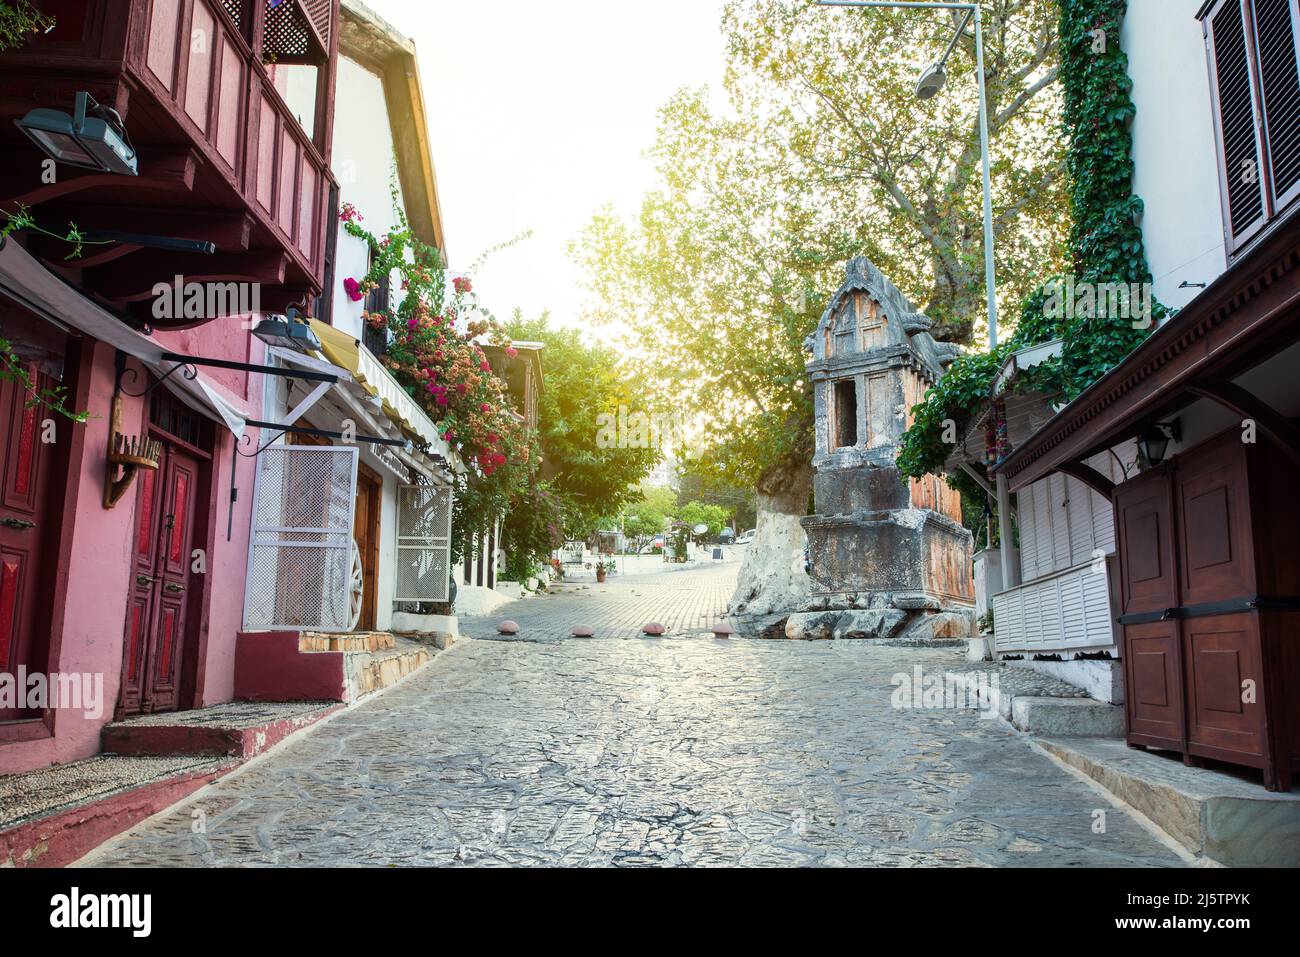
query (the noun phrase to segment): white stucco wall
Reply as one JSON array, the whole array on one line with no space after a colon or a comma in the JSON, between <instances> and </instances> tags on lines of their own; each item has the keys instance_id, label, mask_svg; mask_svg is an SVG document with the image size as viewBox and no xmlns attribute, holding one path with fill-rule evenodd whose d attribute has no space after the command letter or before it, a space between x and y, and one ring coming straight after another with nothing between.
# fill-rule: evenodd
<instances>
[{"instance_id":1,"label":"white stucco wall","mask_svg":"<svg viewBox=\"0 0 1300 957\"><path fill-rule=\"evenodd\" d=\"M394 176L394 140L381 79L354 61L341 56L339 60L332 168L340 184L340 203L349 202L365 217L361 224L379 237L398 224L389 188ZM333 325L360 339L362 302L353 302L343 290L343 281L348 278L360 279L367 271L368 251L364 242L347 234L340 224L336 257ZM401 293L394 281L393 295ZM400 185L397 185L399 201L402 201Z\"/></svg>"},{"instance_id":2,"label":"white stucco wall","mask_svg":"<svg viewBox=\"0 0 1300 957\"><path fill-rule=\"evenodd\" d=\"M1136 113L1132 131L1136 170L1134 188L1145 204L1143 232L1157 299L1171 307L1184 307L1202 289L1179 289L1181 282L1210 283L1227 268L1205 45L1201 22L1194 17L1204 0L1130 0L1120 42L1128 56Z\"/></svg>"}]
</instances>

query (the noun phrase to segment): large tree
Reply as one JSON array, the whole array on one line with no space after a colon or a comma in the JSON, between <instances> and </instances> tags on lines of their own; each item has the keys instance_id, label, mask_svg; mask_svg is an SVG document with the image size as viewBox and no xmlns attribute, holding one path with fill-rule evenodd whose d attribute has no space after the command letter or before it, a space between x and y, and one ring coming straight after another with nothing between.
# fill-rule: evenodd
<instances>
[{"instance_id":1,"label":"large tree","mask_svg":"<svg viewBox=\"0 0 1300 957\"><path fill-rule=\"evenodd\" d=\"M937 337L968 344L984 325L982 224L973 37L969 32L956 44L945 92L923 104L912 93L919 70L943 53L956 21L937 11L828 10L805 0L737 0L725 8L722 26L727 41L726 106L715 106L706 90L683 90L664 107L652 155L661 179L631 223L606 210L596 215L573 249L589 276L593 320L630 331L630 339L661 373L655 380L675 405L691 412L698 468L725 482L753 484L759 507L756 542L747 553L732 611L756 613L790 610L806 596L800 518L807 514L811 488L812 408L801 346L850 256L866 254L935 320ZM1065 229L1062 151L1057 139L1055 4L1049 0L994 0L984 6L1000 302L1015 303L1060 262Z\"/></svg>"},{"instance_id":2,"label":"large tree","mask_svg":"<svg viewBox=\"0 0 1300 957\"><path fill-rule=\"evenodd\" d=\"M555 327L546 313L535 319L525 319L518 310L503 329L512 340L543 342L544 385L538 406L539 430L543 452L542 474L563 505L566 538L587 538L639 495L638 485L659 462L661 451L647 443L602 441L602 425L624 408L650 415L657 405L644 379L633 372L617 350L585 341L578 329Z\"/></svg>"}]
</instances>

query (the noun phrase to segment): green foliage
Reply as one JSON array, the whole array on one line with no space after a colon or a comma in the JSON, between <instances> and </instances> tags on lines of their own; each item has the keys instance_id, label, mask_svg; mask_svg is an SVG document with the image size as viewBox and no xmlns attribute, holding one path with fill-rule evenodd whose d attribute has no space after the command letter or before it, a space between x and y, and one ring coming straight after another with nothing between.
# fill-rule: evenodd
<instances>
[{"instance_id":1,"label":"green foliage","mask_svg":"<svg viewBox=\"0 0 1300 957\"><path fill-rule=\"evenodd\" d=\"M502 574L505 580L521 582L533 577L539 577L542 564L554 550L563 544L564 509L561 500L545 485L540 483L530 489L525 502L510 509L502 523L501 546L504 553L504 565Z\"/></svg>"},{"instance_id":2,"label":"green foliage","mask_svg":"<svg viewBox=\"0 0 1300 957\"><path fill-rule=\"evenodd\" d=\"M1063 131L1068 144L1066 161L1070 176L1071 258L1076 282L1136 284L1151 283L1140 227L1141 199L1132 194L1131 121L1135 114L1125 55L1119 44L1121 22L1128 0L1059 0ZM990 398L993 377L1012 351L1057 338L1063 339L1062 355L1018 377L1011 388L1046 392L1071 400L1129 354L1168 311L1153 301L1151 321L1145 328L1122 316L1048 315L1046 283L1025 300L1014 336L992 353L975 353L961 357L914 411L914 425L904 436L898 461L904 474L915 477L939 470L951 447L944 442L944 423L956 423L958 437ZM952 482L982 501L984 493L964 474Z\"/></svg>"},{"instance_id":3,"label":"green foliage","mask_svg":"<svg viewBox=\"0 0 1300 957\"><path fill-rule=\"evenodd\" d=\"M538 408L544 473L563 506L563 526L566 537L584 539L602 528L618 527L607 519L637 497L637 487L660 459L659 449L630 447L600 441L603 415L617 417L621 408L649 414L656 410L644 378L633 373L616 350L584 342L579 330L552 326L546 314L529 321L517 312L503 330L513 341L534 341L546 344L542 354L546 380Z\"/></svg>"},{"instance_id":4,"label":"green foliage","mask_svg":"<svg viewBox=\"0 0 1300 957\"><path fill-rule=\"evenodd\" d=\"M33 6L30 0L9 0L9 2L0 2L0 51L17 48L25 44L33 35L49 31L55 24L54 18L45 15Z\"/></svg>"},{"instance_id":5,"label":"green foliage","mask_svg":"<svg viewBox=\"0 0 1300 957\"><path fill-rule=\"evenodd\" d=\"M399 225L380 238L362 226L363 216L348 203L339 212L347 233L368 243L373 256L367 275L342 281L360 297L395 272L404 291L387 313L366 313L364 319L371 327L388 331L388 348L382 362L435 423L444 440L461 457L466 469L456 477L452 545L453 561L461 559L465 542L500 519L515 518L501 543L508 563L517 572L546 557L562 538L550 532L553 500L537 472L536 437L520 424L507 397L504 382L493 373L479 342L484 339L510 347L495 319L481 307L470 278L460 277L448 283L441 251L421 242L404 218L394 187L393 198Z\"/></svg>"},{"instance_id":6,"label":"green foliage","mask_svg":"<svg viewBox=\"0 0 1300 957\"><path fill-rule=\"evenodd\" d=\"M623 529L633 551L638 552L658 535L664 532L676 508L676 499L671 490L662 488L642 488L639 499L626 505L622 514Z\"/></svg>"},{"instance_id":7,"label":"green foliage","mask_svg":"<svg viewBox=\"0 0 1300 957\"><path fill-rule=\"evenodd\" d=\"M731 512L720 506L696 501L688 503L677 510L676 518L692 530L699 525L707 525L707 530L701 537L715 538L727 523Z\"/></svg>"},{"instance_id":8,"label":"green foliage","mask_svg":"<svg viewBox=\"0 0 1300 957\"><path fill-rule=\"evenodd\" d=\"M0 240L16 231L31 231L67 243L72 247L64 259L71 260L80 258L83 254L85 245L110 245L114 240L87 241L82 231L74 222L69 222L67 230L60 232L51 231L39 225L32 216L29 208L19 202L14 211L0 210L0 216L4 216L4 224L0 228Z\"/></svg>"},{"instance_id":9,"label":"green foliage","mask_svg":"<svg viewBox=\"0 0 1300 957\"><path fill-rule=\"evenodd\" d=\"M75 422L84 423L89 419L89 412L74 412L66 406L67 388L61 385L50 388L40 387L33 378L28 365L14 350L11 343L0 337L0 380L14 381L19 384L27 394L26 407L42 406Z\"/></svg>"}]
</instances>

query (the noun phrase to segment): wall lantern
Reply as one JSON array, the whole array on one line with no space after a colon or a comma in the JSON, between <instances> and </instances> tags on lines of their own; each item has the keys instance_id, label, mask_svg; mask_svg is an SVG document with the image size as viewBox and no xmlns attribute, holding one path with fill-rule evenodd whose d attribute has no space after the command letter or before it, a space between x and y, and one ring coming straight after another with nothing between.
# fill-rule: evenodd
<instances>
[{"instance_id":1,"label":"wall lantern","mask_svg":"<svg viewBox=\"0 0 1300 957\"><path fill-rule=\"evenodd\" d=\"M136 150L131 143L120 116L115 110L99 105L86 91L76 93L74 116L51 108L35 108L14 123L49 156L59 162L104 172L134 176L138 174Z\"/></svg>"},{"instance_id":2,"label":"wall lantern","mask_svg":"<svg viewBox=\"0 0 1300 957\"><path fill-rule=\"evenodd\" d=\"M282 316L261 319L253 330L253 335L268 345L291 349L301 352L312 351L319 351L322 347L320 340L307 324L290 320Z\"/></svg>"},{"instance_id":3,"label":"wall lantern","mask_svg":"<svg viewBox=\"0 0 1300 957\"><path fill-rule=\"evenodd\" d=\"M1164 423L1155 423L1143 433L1139 440L1139 450L1142 457L1149 467L1154 468L1162 464L1167 454L1170 442L1180 442L1182 437L1180 420L1175 420Z\"/></svg>"}]
</instances>

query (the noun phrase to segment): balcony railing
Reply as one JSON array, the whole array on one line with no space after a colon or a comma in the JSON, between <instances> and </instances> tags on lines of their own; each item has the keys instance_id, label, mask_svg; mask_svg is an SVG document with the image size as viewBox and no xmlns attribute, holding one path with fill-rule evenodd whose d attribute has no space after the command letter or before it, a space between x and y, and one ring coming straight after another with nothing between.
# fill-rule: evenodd
<instances>
[{"instance_id":1,"label":"balcony railing","mask_svg":"<svg viewBox=\"0 0 1300 957\"><path fill-rule=\"evenodd\" d=\"M3 190L6 199L51 205L47 219L69 215L83 226L116 216L116 229L214 241L217 256L194 256L179 269L174 256L156 265L191 278L243 279L262 283L263 308L271 309L318 294L323 282L328 195L333 181L328 167L339 0L43 0L60 21L54 32L0 58L0 82L21 100L52 107L68 106L77 89L88 89L99 102L117 109L139 151L139 178L103 178L69 170L65 189ZM95 291L109 299L127 302L143 298L157 278L132 258L116 265L112 282ZM176 223L178 209L194 213ZM139 207L138 219L127 208Z\"/></svg>"}]
</instances>

